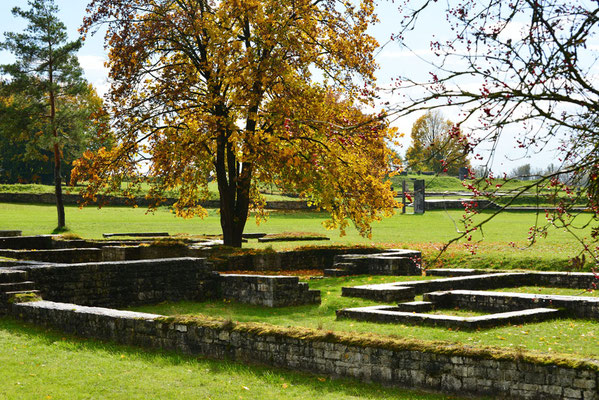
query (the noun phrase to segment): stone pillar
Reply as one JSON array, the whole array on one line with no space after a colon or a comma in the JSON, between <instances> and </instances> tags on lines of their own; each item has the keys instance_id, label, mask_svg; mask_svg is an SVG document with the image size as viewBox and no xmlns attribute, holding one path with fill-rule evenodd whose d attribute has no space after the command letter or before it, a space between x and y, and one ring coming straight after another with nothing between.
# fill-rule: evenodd
<instances>
[{"instance_id":1,"label":"stone pillar","mask_svg":"<svg viewBox=\"0 0 599 400\"><path fill-rule=\"evenodd\" d=\"M425 210L425 180L414 180L414 214L424 214Z\"/></svg>"},{"instance_id":2,"label":"stone pillar","mask_svg":"<svg viewBox=\"0 0 599 400\"><path fill-rule=\"evenodd\" d=\"M406 212L406 195L407 187L406 182L404 179L402 182L402 214L405 214Z\"/></svg>"},{"instance_id":3,"label":"stone pillar","mask_svg":"<svg viewBox=\"0 0 599 400\"><path fill-rule=\"evenodd\" d=\"M459 180L462 181L466 179L467 179L468 175L468 168L466 167L460 167L459 170Z\"/></svg>"}]
</instances>

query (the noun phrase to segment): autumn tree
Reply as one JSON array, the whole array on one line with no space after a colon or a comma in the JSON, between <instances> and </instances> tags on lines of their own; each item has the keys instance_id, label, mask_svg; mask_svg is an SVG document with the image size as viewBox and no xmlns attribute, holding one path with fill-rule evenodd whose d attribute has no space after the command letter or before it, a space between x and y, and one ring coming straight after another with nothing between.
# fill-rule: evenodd
<instances>
[{"instance_id":1,"label":"autumn tree","mask_svg":"<svg viewBox=\"0 0 599 400\"><path fill-rule=\"evenodd\" d=\"M410 169L415 170L433 171L437 173L446 173L452 175L458 175L460 167L470 167L470 163L468 159L468 152L465 147L466 140L452 122L444 118L440 111L435 110L427 112L422 116L413 124L411 134L412 143L406 153L406 160Z\"/></svg>"},{"instance_id":2,"label":"autumn tree","mask_svg":"<svg viewBox=\"0 0 599 400\"><path fill-rule=\"evenodd\" d=\"M26 146L31 149L38 148L32 143L39 143L50 151L52 156L54 181L58 219L57 230L62 230L66 226L62 192L62 176L61 169L64 146L76 135L78 130L88 123L90 114L81 115L82 110L78 107L77 97L91 90L82 76L82 72L75 54L81 46L81 40L69 42L66 33L66 27L57 17L58 9L53 0L30 0L28 4L30 8L26 10L16 7L12 10L13 16L24 18L28 24L26 30L20 33L5 33L5 40L0 43L0 49L9 50L16 58L16 62L0 66L3 81L1 94L4 98L2 118L5 127L13 123L18 123L10 128L14 134L28 137Z\"/></svg>"},{"instance_id":3,"label":"autumn tree","mask_svg":"<svg viewBox=\"0 0 599 400\"><path fill-rule=\"evenodd\" d=\"M519 166L513 169L509 174L510 177L512 177L516 179L524 180L528 180L532 178L532 172L530 163L526 163Z\"/></svg>"},{"instance_id":4,"label":"autumn tree","mask_svg":"<svg viewBox=\"0 0 599 400\"><path fill-rule=\"evenodd\" d=\"M429 11L446 14L451 35L444 40L431 37L431 67L429 81L417 81L404 76L400 90L411 91L410 102L398 105L396 111L399 115L450 106L461 110L461 119L457 122L467 134L470 150L474 158L492 160L502 136L514 135L517 141L514 153L520 152L522 157L541 151L557 149L555 159L556 169L545 173L540 179L529 182L513 193L517 196L532 192L543 196L542 202L553 202L557 211L547 213L545 221L531 228L530 241L546 234L549 227L558 227L569 231L581 241L584 250L599 256L599 134L598 130L599 92L593 70L599 57L599 47L596 43L599 9L597 2L570 0L521 0L449 1L442 4L426 0L406 0L399 9L404 16L401 31L393 38L408 46L411 30L417 27L424 12ZM491 197L502 188L502 182L485 174L484 179L466 184L479 196ZM461 236L468 236L493 215L478 223L469 225ZM572 206L584 202L591 213L582 215Z\"/></svg>"},{"instance_id":5,"label":"autumn tree","mask_svg":"<svg viewBox=\"0 0 599 400\"><path fill-rule=\"evenodd\" d=\"M389 143L394 137L382 115L366 115L361 108L372 105L375 63L372 54L378 43L365 32L375 20L373 1L365 0L359 2L287 0L225 0L216 2L204 0L159 0L148 2L129 0L94 0L88 6L89 14L82 29L87 35L101 23L107 27L106 44L109 50L111 116L118 139L114 147L88 153L76 164L75 179L86 179L89 185L85 195L91 198L100 191L119 191L124 178L132 187L125 188L125 194L131 194L137 183L145 180L151 184L150 196L158 203L167 190L177 190L179 197L173 208L181 216L206 215L199 201L208 197L208 176L216 177L220 199L220 218L225 245L239 246L250 209L262 210L265 201L259 190L261 184L290 188L332 215L326 226L345 229L350 218L362 234L369 235L371 222L390 212L395 204L389 184L382 179L388 174ZM312 74L317 74L319 83L314 82ZM145 162L147 172L139 168Z\"/></svg>"}]
</instances>

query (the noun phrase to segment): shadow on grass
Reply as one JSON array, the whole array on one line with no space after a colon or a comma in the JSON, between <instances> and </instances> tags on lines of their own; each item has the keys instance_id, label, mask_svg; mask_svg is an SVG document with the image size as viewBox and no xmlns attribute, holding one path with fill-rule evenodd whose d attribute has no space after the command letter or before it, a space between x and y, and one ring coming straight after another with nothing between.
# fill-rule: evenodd
<instances>
[{"instance_id":1,"label":"shadow on grass","mask_svg":"<svg viewBox=\"0 0 599 400\"><path fill-rule=\"evenodd\" d=\"M256 365L248 365L232 361L222 361L178 354L170 351L150 350L62 334L55 330L42 328L10 318L0 318L0 332L9 336L16 336L25 341L28 347L42 347L46 357L60 357L56 353L56 342L61 343L60 351L75 352L95 353L100 357L105 357L101 353L115 354L123 358L139 361L147 365L152 365L162 368L166 368L184 365L195 365L212 375L224 375L229 378L242 377L251 377L257 380L262 384L280 386L282 382L288 382L296 388L302 389L312 397L315 393L320 398L336 398L340 396L374 399L458 399L442 395L409 391L401 389L384 387L374 384L365 384L349 379L336 379L332 380L323 376L283 369L277 369ZM143 374L141 370L139 379L143 379Z\"/></svg>"}]
</instances>

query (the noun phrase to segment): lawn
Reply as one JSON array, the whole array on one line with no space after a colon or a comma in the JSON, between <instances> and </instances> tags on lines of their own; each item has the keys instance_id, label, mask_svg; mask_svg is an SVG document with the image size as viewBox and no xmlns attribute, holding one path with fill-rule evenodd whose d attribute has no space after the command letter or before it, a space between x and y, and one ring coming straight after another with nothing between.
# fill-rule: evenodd
<instances>
[{"instance_id":1,"label":"lawn","mask_svg":"<svg viewBox=\"0 0 599 400\"><path fill-rule=\"evenodd\" d=\"M344 381L321 380L315 376L192 358L67 337L4 318L0 320L0 376L5 384L0 385L0 399L25 398L181 398L248 399L303 398L344 399L359 398L382 399L390 398L439 399L444 397L423 395ZM438 328L346 321L336 321L334 311L339 308L376 304L366 300L340 297L342 286L421 278L375 277L348 277L310 280L310 288L322 290L322 305L269 309L230 302L170 303L141 307L135 310L169 315L185 314L217 316L239 321L258 321L283 326L293 325L326 330L371 333L387 336L459 343L475 347L490 346L572 357L599 359L599 323L585 320L561 320L518 326L508 326L477 332L456 331ZM396 215L373 225L372 239L361 238L352 228L344 238L336 231L327 231L320 225L327 215L314 212L272 212L267 222L257 226L250 220L246 232L282 233L290 230L326 234L331 238L331 242L302 242L261 244L251 240L245 247L284 249L305 245L345 245L356 244L421 249L427 259L432 259L442 243L455 237L462 211L435 211L420 215ZM569 234L559 230L550 231L547 238L531 248L526 248L526 235L537 216L528 212L502 213L484 229L484 241L479 244L478 254L472 257L461 244L446 253L445 267L521 268L540 269L564 268L568 259L578 254L579 246ZM212 209L204 220L176 218L166 207L149 214L144 209L119 207L87 208L67 207L67 223L72 233L88 238L100 238L104 232L157 231L193 234L219 234L220 230L218 213ZM46 234L52 231L56 223L55 208L51 205L0 204L0 229L22 229L24 234ZM540 288L527 288L534 293Z\"/></svg>"},{"instance_id":2,"label":"lawn","mask_svg":"<svg viewBox=\"0 0 599 400\"><path fill-rule=\"evenodd\" d=\"M521 325L506 326L480 331L464 331L432 327L364 322L349 320L336 320L335 310L343 308L375 305L380 303L362 299L341 297L342 286L350 286L420 279L420 277L360 276L358 277L326 278L310 281L310 288L321 290L322 301L321 305L275 308L268 308L225 301L164 303L133 308L132 310L167 315L196 315L200 314L245 322L262 322L283 326L297 326L335 331L357 332L413 339L422 339L465 344L469 346L489 346L530 351L534 353L548 353L570 357L599 359L599 321L572 319L565 319Z\"/></svg>"},{"instance_id":3,"label":"lawn","mask_svg":"<svg viewBox=\"0 0 599 400\"><path fill-rule=\"evenodd\" d=\"M455 237L459 229L463 212L458 210L428 212L424 215L398 214L373 224L372 239L360 237L354 228L348 228L346 236L340 237L338 230L328 231L321 224L327 217L326 213L312 212L272 212L267 221L257 226L252 217L247 223L245 232L279 233L289 231L312 232L329 236L331 241L281 242L261 244L252 239L245 247L283 249L306 245L374 245L392 248L411 248L421 250L426 258L434 258L443 243ZM447 262L464 267L499 268L556 269L566 267L569 259L578 255L581 247L572 235L557 229L550 230L545 238L529 249L526 239L529 229L538 219L541 224L545 219L533 212L505 212L495 218L479 233L473 237L479 250L474 258L462 244L455 245L447 254ZM180 233L193 234L217 234L221 232L218 212L212 208L205 219L180 219L166 208L161 208L152 214L141 208L115 207L86 207L82 209L71 206L66 208L67 224L71 232L85 238L101 238L104 232L167 231L172 234ZM52 205L35 205L0 203L0 229L21 229L25 235L51 233L56 223L56 211ZM581 236L589 235L590 227L576 232ZM483 218L489 215L484 213L477 218Z\"/></svg>"},{"instance_id":4,"label":"lawn","mask_svg":"<svg viewBox=\"0 0 599 400\"><path fill-rule=\"evenodd\" d=\"M321 376L224 361L217 361L106 343L72 337L6 318L0 318L0 399L202 399L227 400L250 399L321 399L325 400L350 399L400 399L441 400L449 397L363 384L347 379L332 380Z\"/></svg>"}]
</instances>

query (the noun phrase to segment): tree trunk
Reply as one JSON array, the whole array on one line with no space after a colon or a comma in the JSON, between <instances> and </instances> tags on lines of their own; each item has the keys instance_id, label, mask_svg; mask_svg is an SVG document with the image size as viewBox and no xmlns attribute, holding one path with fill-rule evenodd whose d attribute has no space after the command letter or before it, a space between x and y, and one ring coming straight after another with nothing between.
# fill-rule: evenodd
<instances>
[{"instance_id":1,"label":"tree trunk","mask_svg":"<svg viewBox=\"0 0 599 400\"><path fill-rule=\"evenodd\" d=\"M223 128L217 138L216 170L220 201L220 219L223 236L223 245L228 246L242 248L242 236L249 213L251 183L253 170L253 164L249 162L238 163L233 145L228 140L226 129ZM261 96L259 85L260 80L256 80L253 91L258 100L250 107L246 127L246 132L255 133L259 100Z\"/></svg>"},{"instance_id":2,"label":"tree trunk","mask_svg":"<svg viewBox=\"0 0 599 400\"><path fill-rule=\"evenodd\" d=\"M56 100L53 86L54 82L53 77L53 66L52 57L50 57L49 68L49 78L50 88L49 92L50 112L50 120L52 128L52 133L54 137L55 141L53 148L54 154L54 175L55 193L57 210L58 222L56 230L58 231L62 230L66 227L65 214L62 192L61 160L60 149L58 143L58 132L55 124L56 116ZM52 48L50 45L50 53L52 52Z\"/></svg>"},{"instance_id":3,"label":"tree trunk","mask_svg":"<svg viewBox=\"0 0 599 400\"><path fill-rule=\"evenodd\" d=\"M58 220L57 230L65 229L66 224L65 217L65 213L62 192L61 162L59 146L55 142L54 147L54 176L55 192Z\"/></svg>"},{"instance_id":4,"label":"tree trunk","mask_svg":"<svg viewBox=\"0 0 599 400\"><path fill-rule=\"evenodd\" d=\"M217 143L216 170L220 201L220 219L223 236L223 245L240 248L242 245L242 236L247 218L249 206L249 182L247 178L247 167L244 166L241 176L238 172L239 168L232 145L228 141L224 132L217 137Z\"/></svg>"}]
</instances>

